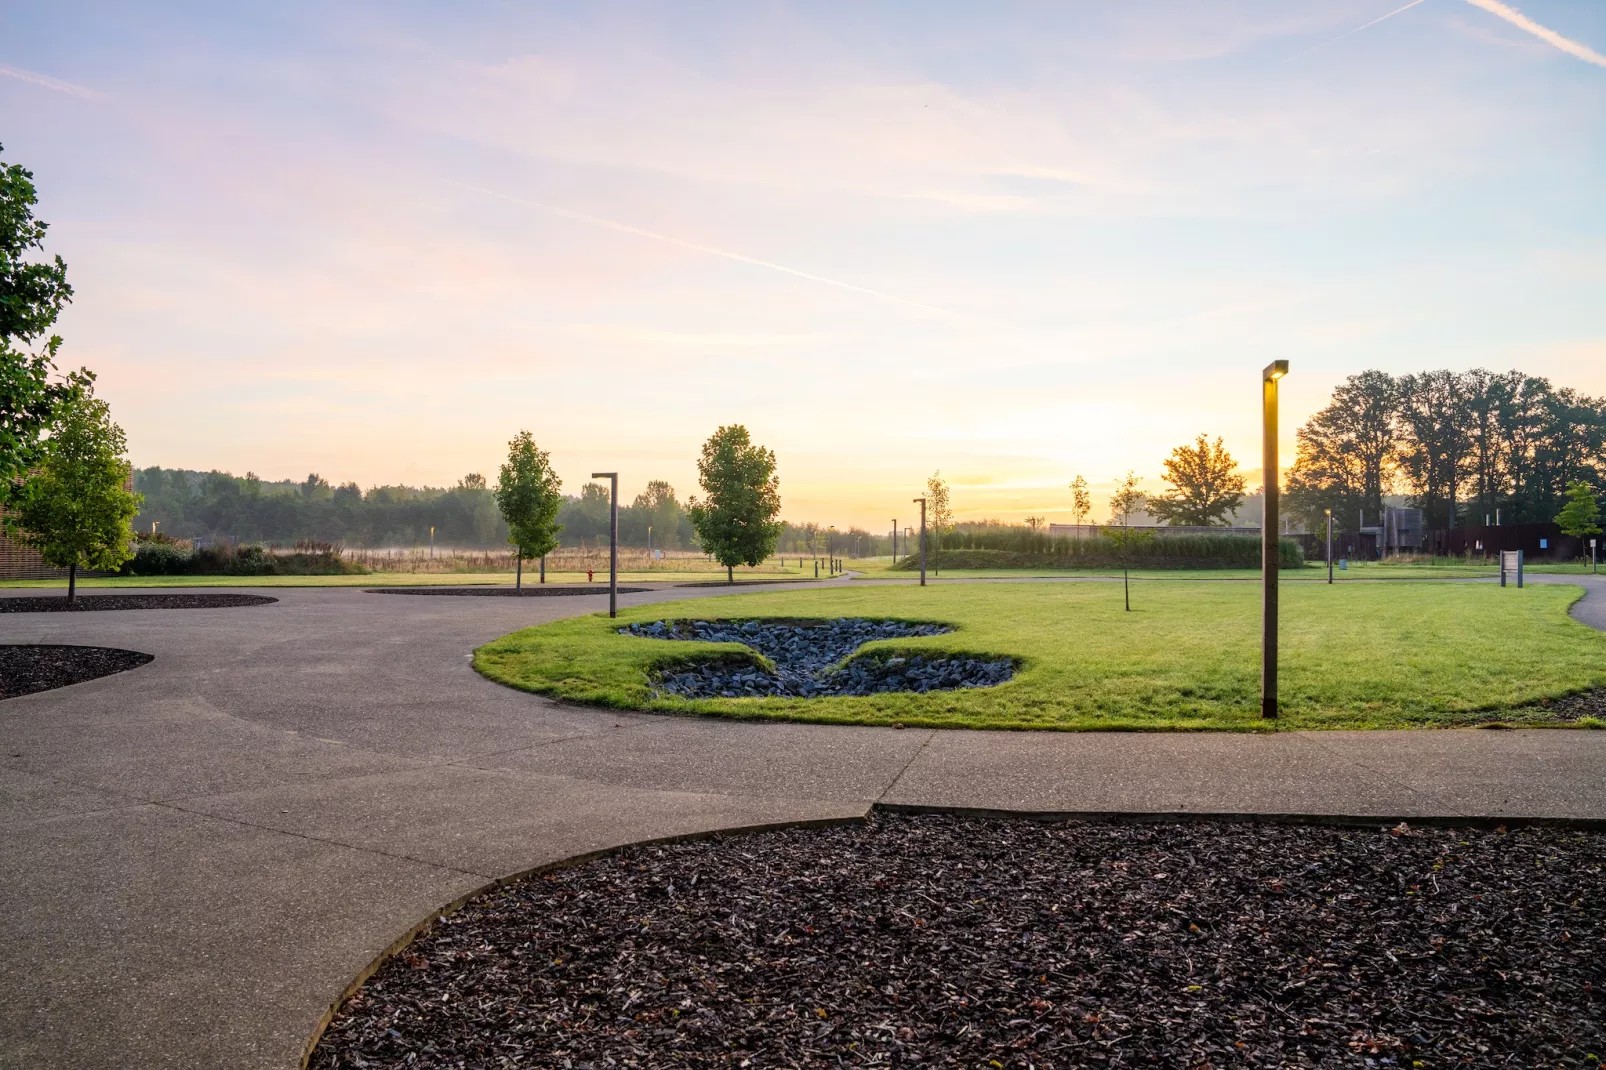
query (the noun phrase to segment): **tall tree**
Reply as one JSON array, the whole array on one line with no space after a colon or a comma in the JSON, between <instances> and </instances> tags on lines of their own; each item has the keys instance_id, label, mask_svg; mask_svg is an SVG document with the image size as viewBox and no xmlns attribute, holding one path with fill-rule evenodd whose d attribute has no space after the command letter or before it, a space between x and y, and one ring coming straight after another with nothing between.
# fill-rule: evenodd
<instances>
[{"instance_id":1,"label":"tall tree","mask_svg":"<svg viewBox=\"0 0 1606 1070\"><path fill-rule=\"evenodd\" d=\"M1246 479L1236 471L1236 463L1225 449L1220 436L1212 443L1201 433L1193 444L1176 447L1164 464L1164 479L1172 488L1168 494L1148 497L1146 510L1152 517L1174 526L1223 526L1228 516L1240 506L1246 492Z\"/></svg>"},{"instance_id":2,"label":"tall tree","mask_svg":"<svg viewBox=\"0 0 1606 1070\"><path fill-rule=\"evenodd\" d=\"M1457 525L1459 489L1466 476L1470 442L1467 430L1469 421L1468 390L1462 378L1446 369L1401 377L1399 383L1402 469L1413 489L1413 499L1423 511L1424 527L1452 528Z\"/></svg>"},{"instance_id":3,"label":"tall tree","mask_svg":"<svg viewBox=\"0 0 1606 1070\"><path fill-rule=\"evenodd\" d=\"M1288 478L1284 504L1290 514L1313 527L1328 507L1346 523L1358 523L1362 514L1375 518L1382 512L1384 495L1392 488L1398 460L1398 388L1394 378L1381 371L1366 371L1350 377L1336 389L1330 402L1297 431L1296 459Z\"/></svg>"},{"instance_id":4,"label":"tall tree","mask_svg":"<svg viewBox=\"0 0 1606 1070\"><path fill-rule=\"evenodd\" d=\"M772 554L782 526L776 519L781 507L774 452L752 442L748 430L742 425L721 426L704 444L698 463L699 482L705 497L691 499L687 510L701 546L727 568L728 582L734 582L733 569L738 563L755 567Z\"/></svg>"},{"instance_id":5,"label":"tall tree","mask_svg":"<svg viewBox=\"0 0 1606 1070\"><path fill-rule=\"evenodd\" d=\"M516 547L516 590L522 591L522 560L542 558L557 546L561 525L556 521L562 501L561 480L551 468L548 452L537 448L528 430L521 430L509 444L508 460L501 466L498 484L494 492L498 506L510 532L508 541ZM545 580L543 563L540 582Z\"/></svg>"},{"instance_id":6,"label":"tall tree","mask_svg":"<svg viewBox=\"0 0 1606 1070\"><path fill-rule=\"evenodd\" d=\"M86 381L80 390L67 397L58 407L55 426L41 459L15 498L21 540L37 549L46 564L69 569L68 602L75 600L77 569L114 569L133 556L131 523L139 508L140 496L124 488L132 477L123 430L111 420L108 405L93 395L92 381Z\"/></svg>"},{"instance_id":7,"label":"tall tree","mask_svg":"<svg viewBox=\"0 0 1606 1070\"><path fill-rule=\"evenodd\" d=\"M33 216L37 198L32 173L19 165L0 163L0 505L4 504L18 482L43 457L44 437L57 409L71 392L87 383L83 374L61 381L52 378L61 338L49 332L63 306L70 302L73 291L66 279L66 266L59 255L44 263L25 260L31 251L41 250L48 225Z\"/></svg>"},{"instance_id":8,"label":"tall tree","mask_svg":"<svg viewBox=\"0 0 1606 1070\"><path fill-rule=\"evenodd\" d=\"M927 514L928 533L935 538L937 553L933 555L933 574L940 574L940 551L945 536L953 530L953 523L949 485L937 470L926 482Z\"/></svg>"}]
</instances>

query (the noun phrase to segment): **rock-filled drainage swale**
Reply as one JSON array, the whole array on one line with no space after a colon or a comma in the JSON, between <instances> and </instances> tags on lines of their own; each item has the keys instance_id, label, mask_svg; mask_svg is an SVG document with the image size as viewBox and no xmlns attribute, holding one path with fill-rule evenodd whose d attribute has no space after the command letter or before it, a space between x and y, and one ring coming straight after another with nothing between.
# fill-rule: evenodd
<instances>
[{"instance_id":1,"label":"rock-filled drainage swale","mask_svg":"<svg viewBox=\"0 0 1606 1070\"><path fill-rule=\"evenodd\" d=\"M826 620L747 621L733 620L676 620L633 624L619 630L622 634L655 639L741 643L770 659L775 671L717 654L699 662L684 662L656 671L651 678L655 688L684 697L809 697L946 690L996 685L1010 679L1015 667L1012 659L969 655L876 653L841 663L866 642L943 634L954 630L944 624L846 618Z\"/></svg>"}]
</instances>

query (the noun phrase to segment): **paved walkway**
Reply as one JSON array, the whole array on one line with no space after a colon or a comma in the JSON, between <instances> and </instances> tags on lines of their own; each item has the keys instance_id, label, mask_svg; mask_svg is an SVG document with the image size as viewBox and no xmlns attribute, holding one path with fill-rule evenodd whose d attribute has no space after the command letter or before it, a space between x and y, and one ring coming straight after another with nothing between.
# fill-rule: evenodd
<instances>
[{"instance_id":1,"label":"paved walkway","mask_svg":"<svg viewBox=\"0 0 1606 1070\"><path fill-rule=\"evenodd\" d=\"M156 654L154 663L133 672L0 703L0 900L6 924L0 960L0 1067L165 1067L291 1070L317 1018L362 966L431 910L497 877L591 850L650 837L785 821L860 816L875 802L1063 812L1259 812L1380 816L1481 815L1606 818L1606 731L1294 733L1265 736L936 732L732 722L619 714L558 704L487 683L468 667L473 646L523 625L598 609L601 598L504 599L376 595L348 589L275 589L276 605L251 609L0 615L0 642L63 642L128 647ZM1606 583L1591 579L1579 616L1606 627ZM718 589L680 589L623 597L623 603L719 595Z\"/></svg>"}]
</instances>

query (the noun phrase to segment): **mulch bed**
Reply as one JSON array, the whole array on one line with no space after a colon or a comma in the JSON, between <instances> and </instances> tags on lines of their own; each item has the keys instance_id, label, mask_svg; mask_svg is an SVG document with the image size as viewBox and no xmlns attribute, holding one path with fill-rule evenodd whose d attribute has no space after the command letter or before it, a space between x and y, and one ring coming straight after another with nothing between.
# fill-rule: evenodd
<instances>
[{"instance_id":1,"label":"mulch bed","mask_svg":"<svg viewBox=\"0 0 1606 1070\"><path fill-rule=\"evenodd\" d=\"M1597 688L1558 698L1545 700L1538 704L1538 709L1542 710L1556 720L1568 722L1574 722L1586 717L1594 717L1606 721L1606 688ZM1605 1059L1606 1053L1601 1053Z\"/></svg>"},{"instance_id":2,"label":"mulch bed","mask_svg":"<svg viewBox=\"0 0 1606 1070\"><path fill-rule=\"evenodd\" d=\"M153 655L123 649L60 645L0 645L0 700L70 685L136 668L152 661Z\"/></svg>"},{"instance_id":3,"label":"mulch bed","mask_svg":"<svg viewBox=\"0 0 1606 1070\"><path fill-rule=\"evenodd\" d=\"M64 595L41 597L0 597L0 613L49 612L83 612L129 610L231 608L263 605L279 601L273 597L239 594L150 594L128 595L86 595L80 594L70 604Z\"/></svg>"},{"instance_id":4,"label":"mulch bed","mask_svg":"<svg viewBox=\"0 0 1606 1070\"><path fill-rule=\"evenodd\" d=\"M542 585L526 586L521 591L506 586L424 587L380 588L366 589L366 593L412 595L521 597L571 596L586 595L608 595L609 587L604 583L575 586ZM620 586L616 589L618 594L644 593L651 588Z\"/></svg>"},{"instance_id":5,"label":"mulch bed","mask_svg":"<svg viewBox=\"0 0 1606 1070\"><path fill-rule=\"evenodd\" d=\"M869 823L641 848L497 889L436 922L350 999L320 1040L311 1067L652 1067L1294 1067L1594 1066L1606 1048L1606 834L1550 829L1372 829L1215 823L1062 823L879 814Z\"/></svg>"}]
</instances>

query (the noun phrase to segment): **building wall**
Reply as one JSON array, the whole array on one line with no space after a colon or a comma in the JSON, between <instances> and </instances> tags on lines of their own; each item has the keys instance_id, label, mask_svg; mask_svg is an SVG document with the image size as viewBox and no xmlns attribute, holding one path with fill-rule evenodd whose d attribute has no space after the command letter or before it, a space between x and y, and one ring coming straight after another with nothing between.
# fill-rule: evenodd
<instances>
[{"instance_id":1,"label":"building wall","mask_svg":"<svg viewBox=\"0 0 1606 1070\"><path fill-rule=\"evenodd\" d=\"M0 580L21 579L47 579L66 578L67 570L45 566L37 552L8 536L0 528Z\"/></svg>"}]
</instances>

